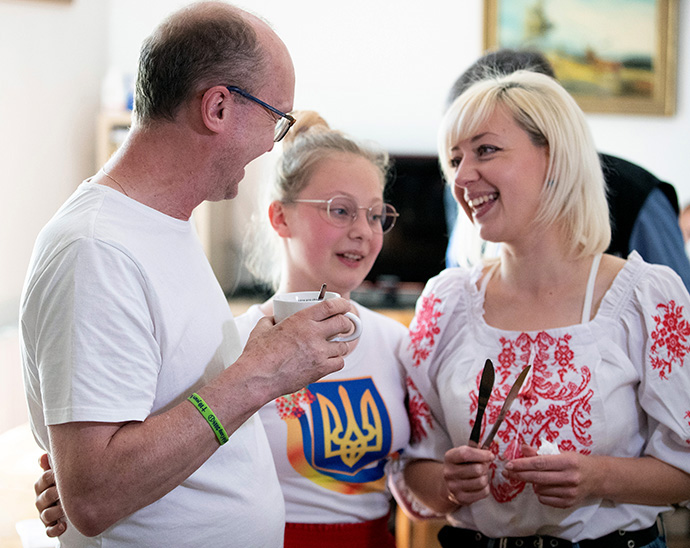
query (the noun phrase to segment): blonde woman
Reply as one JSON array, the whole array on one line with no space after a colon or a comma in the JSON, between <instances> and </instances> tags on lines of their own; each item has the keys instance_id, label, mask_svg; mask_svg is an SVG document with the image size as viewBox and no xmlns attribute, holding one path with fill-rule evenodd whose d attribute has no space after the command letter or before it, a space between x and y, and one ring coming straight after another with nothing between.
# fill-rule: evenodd
<instances>
[{"instance_id":1,"label":"blonde woman","mask_svg":"<svg viewBox=\"0 0 690 548\"><path fill-rule=\"evenodd\" d=\"M444 546L661 547L666 546L656 526L657 516L675 503L690 499L690 362L690 297L678 276L666 267L647 264L634 252L626 260L605 254L610 235L603 175L583 113L564 89L549 76L523 71L479 81L456 99L445 116L439 135L440 161L458 203L482 240L500 243L499 256L468 270L450 268L428 283L400 354L409 374L414 443L406 455L404 473L396 475L396 488L408 511L422 515L445 515L449 524L438 536ZM475 420L482 367L488 357L495 366L495 380L482 424L479 448L468 441ZM526 380L489 446L481 447L517 375L529 364Z\"/></svg>"}]
</instances>

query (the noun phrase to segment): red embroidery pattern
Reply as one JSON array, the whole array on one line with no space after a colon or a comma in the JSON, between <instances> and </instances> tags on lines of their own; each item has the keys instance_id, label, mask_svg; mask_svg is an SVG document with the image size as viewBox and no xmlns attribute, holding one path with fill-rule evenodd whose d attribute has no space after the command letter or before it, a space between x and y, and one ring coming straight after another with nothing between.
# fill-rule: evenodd
<instances>
[{"instance_id":1,"label":"red embroidery pattern","mask_svg":"<svg viewBox=\"0 0 690 548\"><path fill-rule=\"evenodd\" d=\"M690 335L690 325L683 315L683 306L676 306L676 302L672 300L667 304L658 304L656 309L661 311L661 315L654 315L653 319L656 323L656 327L651 335L654 342L650 350L650 362L653 369L658 370L659 378L667 380L672 371L674 365L682 367L685 356L690 350L688 339Z\"/></svg>"},{"instance_id":2,"label":"red embroidery pattern","mask_svg":"<svg viewBox=\"0 0 690 548\"><path fill-rule=\"evenodd\" d=\"M557 339L542 331L533 338L523 332L515 340L501 339L502 348L496 368L496 383L486 411L488 426L494 423L517 374L530 360L530 354L534 352L533 365L526 382L499 430L490 449L499 457L491 465L491 492L498 503L512 501L525 487L524 482L508 481L499 473L506 461L520 456L520 447L524 443L537 448L543 439L556 443L561 451L577 451L588 455L593 441L587 431L591 425L591 398L594 391L590 388L591 372L587 365L576 366L574 353L570 346L571 336L567 334Z\"/></svg>"},{"instance_id":3,"label":"red embroidery pattern","mask_svg":"<svg viewBox=\"0 0 690 548\"><path fill-rule=\"evenodd\" d=\"M688 419L688 426L690 426L690 410L688 411L687 411L685 415L685 419ZM690 444L690 439L686 439L686 442L689 446Z\"/></svg>"},{"instance_id":4,"label":"red embroidery pattern","mask_svg":"<svg viewBox=\"0 0 690 548\"><path fill-rule=\"evenodd\" d=\"M414 366L418 366L429 356L431 348L435 345L435 336L439 334L438 318L443 314L435 308L442 301L431 294L422 297L421 305L410 327L409 333L410 341L408 348L412 348L413 352Z\"/></svg>"},{"instance_id":5,"label":"red embroidery pattern","mask_svg":"<svg viewBox=\"0 0 690 548\"><path fill-rule=\"evenodd\" d=\"M418 442L427 437L427 429L433 429L430 410L416 386L410 377L406 377L406 383L408 390L408 413L411 429L411 439L412 443Z\"/></svg>"},{"instance_id":6,"label":"red embroidery pattern","mask_svg":"<svg viewBox=\"0 0 690 548\"><path fill-rule=\"evenodd\" d=\"M280 418L284 420L298 418L304 415L305 411L301 404L310 405L315 399L312 393L306 388L304 388L297 392L277 398L276 401L277 411Z\"/></svg>"}]
</instances>

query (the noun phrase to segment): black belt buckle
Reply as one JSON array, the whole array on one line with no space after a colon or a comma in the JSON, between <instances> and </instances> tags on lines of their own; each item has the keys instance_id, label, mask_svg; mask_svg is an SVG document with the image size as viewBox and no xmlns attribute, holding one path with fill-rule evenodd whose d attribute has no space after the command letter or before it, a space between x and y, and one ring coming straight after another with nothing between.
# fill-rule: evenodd
<instances>
[{"instance_id":1,"label":"black belt buckle","mask_svg":"<svg viewBox=\"0 0 690 548\"><path fill-rule=\"evenodd\" d=\"M505 537L497 539L498 541L498 548L572 548L572 543L566 540L548 536L534 535L535 536L523 537Z\"/></svg>"}]
</instances>

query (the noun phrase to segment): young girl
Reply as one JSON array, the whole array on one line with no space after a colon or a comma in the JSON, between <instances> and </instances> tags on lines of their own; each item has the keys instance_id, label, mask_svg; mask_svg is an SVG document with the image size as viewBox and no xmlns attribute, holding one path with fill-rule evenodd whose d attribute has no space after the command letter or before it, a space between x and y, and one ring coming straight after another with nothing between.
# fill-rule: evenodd
<instances>
[{"instance_id":1,"label":"young girl","mask_svg":"<svg viewBox=\"0 0 690 548\"><path fill-rule=\"evenodd\" d=\"M286 505L285 547L313 548L390 548L396 546L388 526L391 497L386 488L386 464L408 444L410 431L405 404L406 391L403 373L394 355L406 332L404 325L352 302L352 311L361 318L363 332L359 339L349 343L351 349L342 370L265 406L260 413L271 447ZM397 216L395 209L382 200L388 165L388 154L332 129L314 112L296 113L297 122L286 138L268 210L267 230L253 230L248 261L251 270L261 279L273 284L279 293L319 290L322 285L346 298L363 282L382 248L383 234L392 228ZM58 496L49 472L37 484L37 504L50 535L62 534L65 526L55 521L62 516L60 506L53 506ZM272 300L253 306L236 320L244 344L259 318L273 315Z\"/></svg>"},{"instance_id":2,"label":"young girl","mask_svg":"<svg viewBox=\"0 0 690 548\"><path fill-rule=\"evenodd\" d=\"M399 323L352 302L352 311L360 317L364 329L360 338L350 343L351 351L342 370L289 396L279 398L260 411L273 453L286 504L285 547L383 547L395 545L388 529L390 498L385 486L385 466L409 441L409 425L404 404L405 384L394 353L407 330ZM267 214L278 248L277 252L265 243L252 245L249 266L259 278L277 283L277 293L318 290L322 283L345 298L364 281L382 247L384 233L392 228L398 213L382 200L389 158L386 153L333 130L314 112L296 114L298 121L285 143ZM244 340L260 317L273 314L271 299L237 318L237 325ZM264 259L283 258L278 265Z\"/></svg>"}]
</instances>

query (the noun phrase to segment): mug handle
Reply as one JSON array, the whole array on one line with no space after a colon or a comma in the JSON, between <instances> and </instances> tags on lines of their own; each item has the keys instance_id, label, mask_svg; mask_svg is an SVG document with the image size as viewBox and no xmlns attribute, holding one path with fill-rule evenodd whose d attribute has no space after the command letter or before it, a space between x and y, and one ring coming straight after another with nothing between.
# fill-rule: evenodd
<instances>
[{"instance_id":1,"label":"mug handle","mask_svg":"<svg viewBox=\"0 0 690 548\"><path fill-rule=\"evenodd\" d=\"M346 312L344 315L353 322L354 326L354 331L351 333L340 337L336 337L332 339L333 341L344 342L348 342L353 340L357 338L361 335L362 330L362 326L360 318L352 312Z\"/></svg>"}]
</instances>

